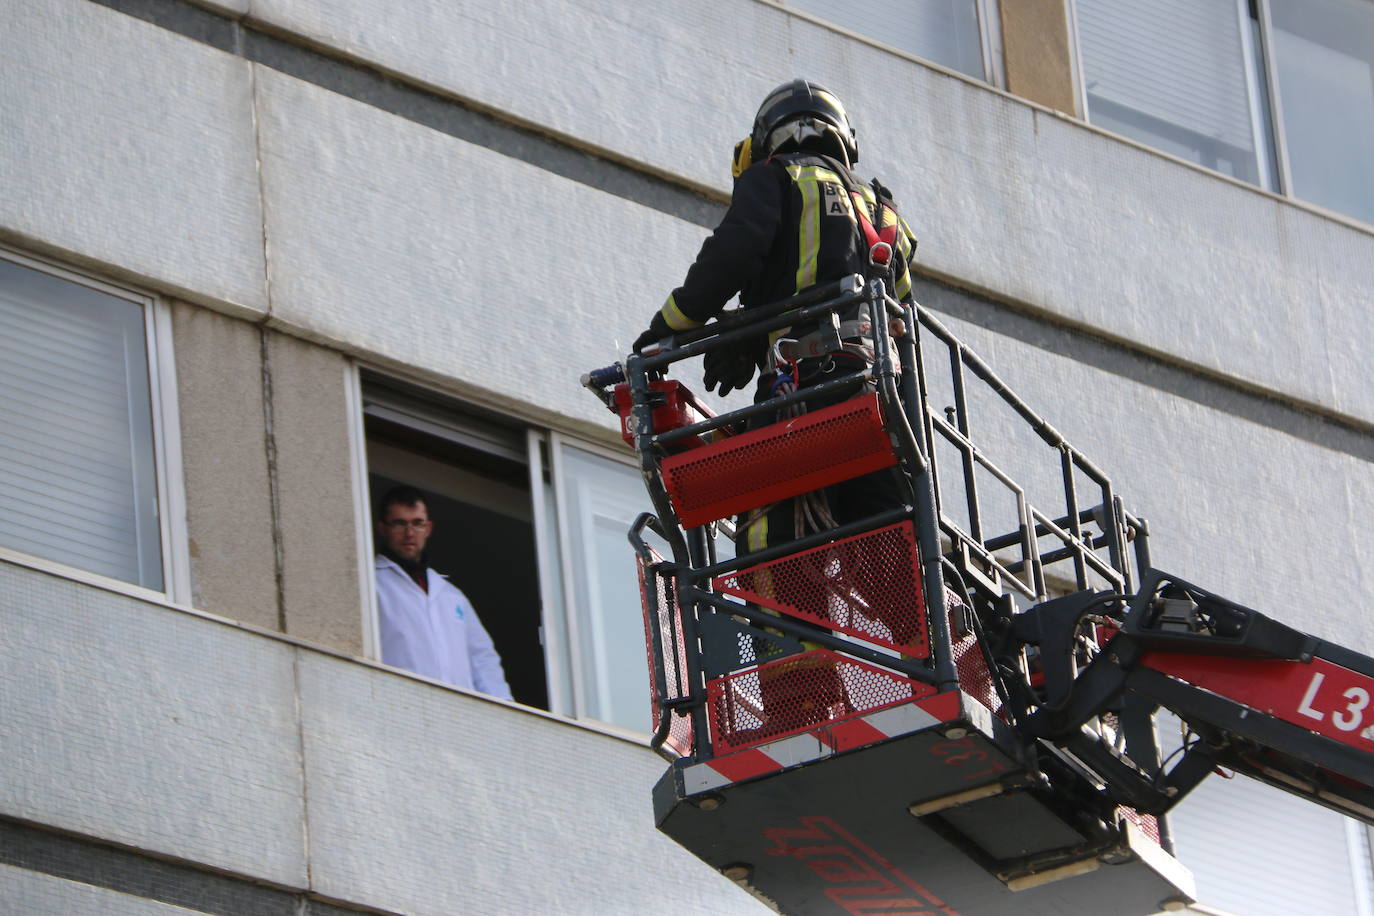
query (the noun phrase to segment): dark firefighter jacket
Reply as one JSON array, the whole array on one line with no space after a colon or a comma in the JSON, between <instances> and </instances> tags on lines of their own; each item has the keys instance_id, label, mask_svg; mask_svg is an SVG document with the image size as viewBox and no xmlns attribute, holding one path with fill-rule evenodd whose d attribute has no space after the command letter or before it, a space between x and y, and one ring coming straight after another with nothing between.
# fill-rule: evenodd
<instances>
[{"instance_id":1,"label":"dark firefighter jacket","mask_svg":"<svg viewBox=\"0 0 1374 916\"><path fill-rule=\"evenodd\" d=\"M673 291L652 323L665 334L696 327L716 316L736 292L746 308L784 299L815 285L866 271L867 253L855 215L852 191L861 194L870 218L879 229L895 220L899 226L894 257L895 278L889 279L889 292L899 299L908 299L911 287L909 264L917 241L884 189L881 225L875 213L879 196L872 186L857 183L840 162L822 155L804 152L779 155L751 166L736 179L731 203L721 223L704 243L683 284Z\"/></svg>"}]
</instances>

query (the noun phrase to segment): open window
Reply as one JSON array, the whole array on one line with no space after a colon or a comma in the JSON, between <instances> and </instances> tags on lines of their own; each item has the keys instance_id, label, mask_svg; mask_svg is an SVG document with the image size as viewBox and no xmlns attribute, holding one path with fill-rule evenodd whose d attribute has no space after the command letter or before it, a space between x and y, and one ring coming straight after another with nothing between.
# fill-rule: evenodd
<instances>
[{"instance_id":1,"label":"open window","mask_svg":"<svg viewBox=\"0 0 1374 916\"><path fill-rule=\"evenodd\" d=\"M427 504L434 527L427 549L427 563L465 592L500 653L514 699L527 705L549 709L544 659L541 645L539 577L524 430L490 415L456 409L454 405L419 388L368 374L364 376L363 405L371 509L394 485L413 485L427 494Z\"/></svg>"},{"instance_id":2,"label":"open window","mask_svg":"<svg viewBox=\"0 0 1374 916\"><path fill-rule=\"evenodd\" d=\"M466 593L499 651L515 699L521 703L639 733L649 732L648 684L637 577L626 534L635 517L651 507L631 453L586 442L470 405L377 373L361 373L363 425L371 506L393 485L412 485L431 495L429 510L435 525L428 547L428 563Z\"/></svg>"}]
</instances>

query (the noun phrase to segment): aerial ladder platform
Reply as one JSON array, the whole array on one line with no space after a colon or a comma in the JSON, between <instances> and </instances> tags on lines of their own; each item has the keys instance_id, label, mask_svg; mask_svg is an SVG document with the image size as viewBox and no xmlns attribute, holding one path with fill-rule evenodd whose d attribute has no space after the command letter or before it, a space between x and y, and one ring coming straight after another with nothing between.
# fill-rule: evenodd
<instances>
[{"instance_id":1,"label":"aerial ladder platform","mask_svg":"<svg viewBox=\"0 0 1374 916\"><path fill-rule=\"evenodd\" d=\"M622 433L638 454L652 505L630 530L641 582L655 749L671 763L652 793L658 829L771 907L788 914L905 914L909 916L1138 916L1186 908L1195 899L1191 874L1174 856L1164 815L1207 775L1224 767L1374 825L1374 660L1306 634L1150 566L1147 523L1130 512L1106 475L1069 443L925 308L897 302L857 275L771 306L730 313L582 379L622 420ZM841 321L857 314L871 326L875 356L872 366L718 415L668 374L675 363L797 326L820 327L838 350ZM886 468L895 468L905 499L874 514L761 550L743 551L732 544L736 517ZM1162 708L1185 724L1183 743L1164 758L1154 725ZM992 457L1009 451L1028 482L1019 485Z\"/></svg>"}]
</instances>

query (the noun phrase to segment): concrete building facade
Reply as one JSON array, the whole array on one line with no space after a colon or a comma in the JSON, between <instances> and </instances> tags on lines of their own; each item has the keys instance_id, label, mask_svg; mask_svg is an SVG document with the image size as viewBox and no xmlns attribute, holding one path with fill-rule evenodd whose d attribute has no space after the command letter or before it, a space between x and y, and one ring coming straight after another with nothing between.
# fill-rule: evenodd
<instances>
[{"instance_id":1,"label":"concrete building facade","mask_svg":"<svg viewBox=\"0 0 1374 916\"><path fill-rule=\"evenodd\" d=\"M615 361L680 278L729 199L729 153L768 88L798 75L824 83L845 100L859 130L860 172L888 183L921 240L917 298L984 356L1014 388L1109 473L1134 512L1149 519L1156 565L1322 637L1371 654L1374 626L1363 606L1374 591L1374 383L1367 369L1374 228L1354 217L1242 180L1087 123L1079 12L1072 0L970 0L986 70L975 77L909 52L849 15L863 6L758 0L383 3L375 0L13 0L0 6L0 322L5 331L0 548L0 747L0 909L20 913L754 913L763 905L654 832L648 791L664 765L648 748L638 598L623 526L647 506L611 415L577 386L579 372ZM1362 826L1261 788L1213 779L1174 816L1180 858L1197 873L1201 903L1240 914L1374 912L1369 840ZM372 587L371 499L392 481L433 491L446 571L467 591L502 650L517 702L507 704L382 666ZM998 462L1018 473L1012 440Z\"/></svg>"}]
</instances>

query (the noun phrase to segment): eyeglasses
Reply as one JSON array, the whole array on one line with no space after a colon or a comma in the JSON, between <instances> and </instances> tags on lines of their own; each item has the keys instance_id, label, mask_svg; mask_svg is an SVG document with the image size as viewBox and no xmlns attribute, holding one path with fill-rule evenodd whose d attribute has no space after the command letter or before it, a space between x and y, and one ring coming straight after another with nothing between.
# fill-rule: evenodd
<instances>
[{"instance_id":1,"label":"eyeglasses","mask_svg":"<svg viewBox=\"0 0 1374 916\"><path fill-rule=\"evenodd\" d=\"M429 527L431 522L427 520L420 521L402 520L389 520L382 523L383 525L392 531L399 533L407 530L422 531Z\"/></svg>"}]
</instances>

